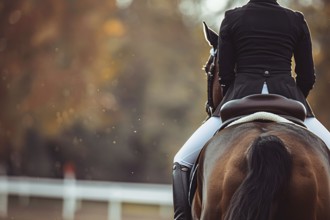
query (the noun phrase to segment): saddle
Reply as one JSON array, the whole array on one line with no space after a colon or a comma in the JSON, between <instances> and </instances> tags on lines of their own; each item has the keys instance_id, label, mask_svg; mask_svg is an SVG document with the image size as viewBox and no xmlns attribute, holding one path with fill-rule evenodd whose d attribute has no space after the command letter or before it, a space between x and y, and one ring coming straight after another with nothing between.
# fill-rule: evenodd
<instances>
[{"instance_id":1,"label":"saddle","mask_svg":"<svg viewBox=\"0 0 330 220\"><path fill-rule=\"evenodd\" d=\"M283 96L274 94L256 94L247 96L241 99L232 100L227 102L221 107L220 112L220 116L223 122L224 126L237 119L243 116L250 115L257 112L266 112L275 114L280 116L294 123L304 126L303 122L306 117L306 109L304 105L300 102L292 99L289 99Z\"/></svg>"},{"instance_id":2,"label":"saddle","mask_svg":"<svg viewBox=\"0 0 330 220\"><path fill-rule=\"evenodd\" d=\"M305 127L304 123L303 123L306 117L306 109L303 104L298 101L290 99L280 95L272 94L257 94L253 95L250 95L240 99L237 99L226 102L220 109L220 116L223 122L222 126L219 130L224 128L231 123L245 116L253 114L259 112L263 112L272 113L280 116L292 122L301 126ZM198 166L196 162L192 169L190 180L189 194L188 198L190 203L191 204L196 188L196 173Z\"/></svg>"}]
</instances>

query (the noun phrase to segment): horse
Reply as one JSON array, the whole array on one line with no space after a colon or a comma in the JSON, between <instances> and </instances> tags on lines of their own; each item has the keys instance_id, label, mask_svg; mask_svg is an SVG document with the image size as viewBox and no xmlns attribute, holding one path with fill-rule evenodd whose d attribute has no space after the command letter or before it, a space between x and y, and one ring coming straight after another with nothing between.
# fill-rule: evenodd
<instances>
[{"instance_id":1,"label":"horse","mask_svg":"<svg viewBox=\"0 0 330 220\"><path fill-rule=\"evenodd\" d=\"M234 124L221 130L205 145L200 154L197 162L196 177L196 190L193 196L191 206L193 219L208 220L330 220L330 152L322 140L302 126L291 123L258 120ZM217 34L205 26L204 30L209 31L207 39L212 46L217 45ZM216 88L211 90L216 94Z\"/></svg>"}]
</instances>

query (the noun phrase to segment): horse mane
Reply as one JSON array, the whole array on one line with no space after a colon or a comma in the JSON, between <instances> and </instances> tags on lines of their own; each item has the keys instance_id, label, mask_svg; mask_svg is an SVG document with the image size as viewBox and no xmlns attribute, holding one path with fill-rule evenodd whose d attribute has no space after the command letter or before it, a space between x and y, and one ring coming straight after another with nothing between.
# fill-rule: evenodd
<instances>
[{"instance_id":1,"label":"horse mane","mask_svg":"<svg viewBox=\"0 0 330 220\"><path fill-rule=\"evenodd\" d=\"M287 185L290 179L292 167L292 159L290 154L282 141L278 137L271 135L262 135L254 140L247 153L248 173L246 177L232 197L228 210L225 217L225 220L267 220L272 219L271 214L276 206L275 202L279 199L278 195Z\"/></svg>"}]
</instances>

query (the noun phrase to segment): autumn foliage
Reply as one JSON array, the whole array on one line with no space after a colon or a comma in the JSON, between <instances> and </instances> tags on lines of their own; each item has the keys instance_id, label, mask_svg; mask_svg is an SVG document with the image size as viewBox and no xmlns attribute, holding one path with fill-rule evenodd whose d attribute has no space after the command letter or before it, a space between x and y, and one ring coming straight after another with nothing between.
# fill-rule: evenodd
<instances>
[{"instance_id":1,"label":"autumn foliage","mask_svg":"<svg viewBox=\"0 0 330 220\"><path fill-rule=\"evenodd\" d=\"M208 57L209 48L203 38L201 23L188 22L180 10L180 1L158 1L142 0L134 1L120 8L115 0L84 0L80 1L36 0L19 0L15 1L0 1L0 158L0 164L9 175L21 175L63 178L65 167L73 165L77 178L85 179L155 182L170 182L171 165L174 154L205 117L204 104L206 93L206 82L202 70L202 66ZM330 11L328 3L324 1L324 10L310 5L295 5L304 11L312 31L316 61L320 74L316 89L312 92L310 100L315 111L325 125L330 126L328 94L329 90L329 44L326 37L329 32L328 20Z\"/></svg>"}]
</instances>

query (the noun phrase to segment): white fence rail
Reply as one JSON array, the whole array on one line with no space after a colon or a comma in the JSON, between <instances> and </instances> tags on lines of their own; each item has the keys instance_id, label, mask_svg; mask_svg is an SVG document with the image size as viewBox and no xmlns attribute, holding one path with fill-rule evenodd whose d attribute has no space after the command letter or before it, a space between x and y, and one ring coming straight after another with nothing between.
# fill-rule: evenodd
<instances>
[{"instance_id":1,"label":"white fence rail","mask_svg":"<svg viewBox=\"0 0 330 220\"><path fill-rule=\"evenodd\" d=\"M122 203L143 204L151 204L160 206L160 214L165 215L171 215L170 211L172 206L172 190L170 185L156 184L125 183L113 182L83 181L79 181L72 178L62 179L51 179L37 178L0 176L0 215L5 218L8 214L8 195L15 195L27 197L40 197L62 199L63 203L62 215L64 220L70 220L74 219L77 208L77 204L82 200L108 202L108 220L121 220L122 216Z\"/></svg>"}]
</instances>

